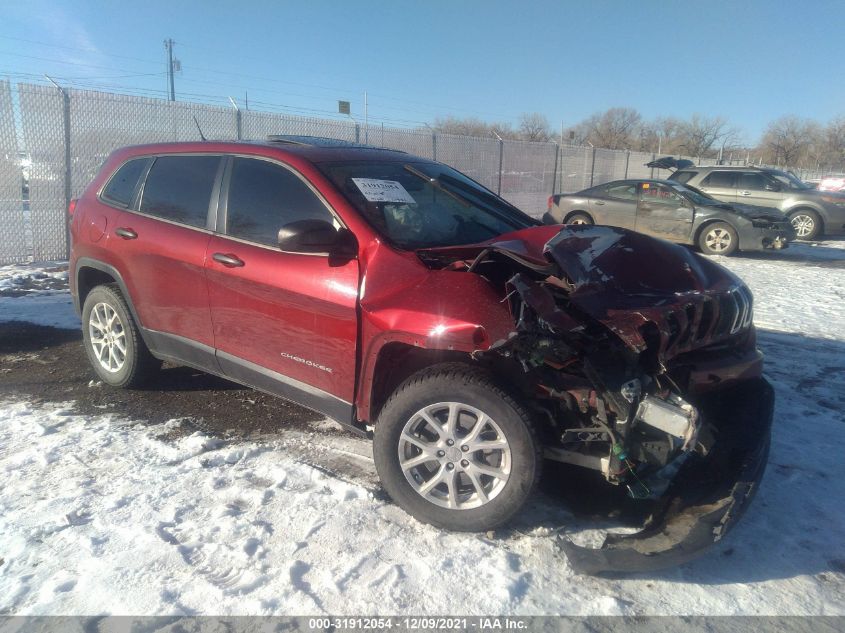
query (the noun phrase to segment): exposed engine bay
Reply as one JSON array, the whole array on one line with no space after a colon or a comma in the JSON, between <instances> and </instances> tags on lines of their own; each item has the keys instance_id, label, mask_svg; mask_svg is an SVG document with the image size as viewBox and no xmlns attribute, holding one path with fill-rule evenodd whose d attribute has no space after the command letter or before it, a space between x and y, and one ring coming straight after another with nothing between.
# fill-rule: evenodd
<instances>
[{"instance_id":1,"label":"exposed engine bay","mask_svg":"<svg viewBox=\"0 0 845 633\"><path fill-rule=\"evenodd\" d=\"M741 281L720 267L678 246L612 227L568 226L546 243L542 260L516 242L487 246L470 257L452 258L447 268L484 275L492 284L502 284L515 326L509 337L473 354L477 360L519 366L521 387L542 421L545 458L599 471L608 483L626 488L629 498L653 502L655 508L641 533L623 537L611 535L599 550L578 547L562 536L561 545L577 570L588 573L651 569L681 563L721 537L752 497L765 465L773 403L772 390L761 376L762 358L755 345L751 294ZM445 263L447 252L425 254Z\"/></svg>"}]
</instances>

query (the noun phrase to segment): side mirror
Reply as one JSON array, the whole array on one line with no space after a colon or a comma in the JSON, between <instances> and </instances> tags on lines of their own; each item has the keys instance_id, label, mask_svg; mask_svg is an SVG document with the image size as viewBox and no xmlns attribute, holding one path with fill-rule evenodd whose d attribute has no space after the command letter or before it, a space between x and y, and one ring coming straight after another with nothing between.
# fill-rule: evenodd
<instances>
[{"instance_id":1,"label":"side mirror","mask_svg":"<svg viewBox=\"0 0 845 633\"><path fill-rule=\"evenodd\" d=\"M339 245L351 238L351 234L345 229L338 229L330 223L324 220L306 219L284 225L278 232L278 245L281 250L290 252L311 253L333 253Z\"/></svg>"}]
</instances>

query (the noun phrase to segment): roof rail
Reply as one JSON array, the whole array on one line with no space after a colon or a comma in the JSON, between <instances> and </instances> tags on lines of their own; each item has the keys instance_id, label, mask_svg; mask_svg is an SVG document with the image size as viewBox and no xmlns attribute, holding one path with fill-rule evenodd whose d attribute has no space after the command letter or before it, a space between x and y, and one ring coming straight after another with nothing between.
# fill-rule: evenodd
<instances>
[{"instance_id":1,"label":"roof rail","mask_svg":"<svg viewBox=\"0 0 845 633\"><path fill-rule=\"evenodd\" d=\"M406 153L401 150L396 150L339 139L326 137L302 135L267 135L266 140L272 143L281 143L305 146L322 147L333 147L356 148L391 151Z\"/></svg>"}]
</instances>

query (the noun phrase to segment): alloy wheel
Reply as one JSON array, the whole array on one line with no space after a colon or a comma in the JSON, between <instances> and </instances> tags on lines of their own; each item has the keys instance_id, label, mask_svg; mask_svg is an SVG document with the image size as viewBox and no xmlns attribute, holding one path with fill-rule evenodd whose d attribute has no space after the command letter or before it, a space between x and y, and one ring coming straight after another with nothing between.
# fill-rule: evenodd
<instances>
[{"instance_id":1,"label":"alloy wheel","mask_svg":"<svg viewBox=\"0 0 845 633\"><path fill-rule=\"evenodd\" d=\"M124 326L119 316L112 306L106 303L97 303L91 311L88 325L91 345L95 356L103 368L112 373L120 372L126 361L126 334Z\"/></svg>"},{"instance_id":2,"label":"alloy wheel","mask_svg":"<svg viewBox=\"0 0 845 633\"><path fill-rule=\"evenodd\" d=\"M731 246L732 238L731 234L726 229L717 227L710 230L705 237L705 243L710 251L716 253L726 252Z\"/></svg>"},{"instance_id":3,"label":"alloy wheel","mask_svg":"<svg viewBox=\"0 0 845 633\"><path fill-rule=\"evenodd\" d=\"M426 406L415 413L402 428L398 447L400 467L407 481L417 493L431 503L445 508L462 510L480 507L488 503L503 490L511 474L511 451L508 441L500 427L486 414L472 406L456 402L444 402Z\"/></svg>"},{"instance_id":4,"label":"alloy wheel","mask_svg":"<svg viewBox=\"0 0 845 633\"><path fill-rule=\"evenodd\" d=\"M815 219L806 214L800 213L792 217L791 221L792 225L796 232L797 237L802 238L811 236L815 228Z\"/></svg>"}]
</instances>

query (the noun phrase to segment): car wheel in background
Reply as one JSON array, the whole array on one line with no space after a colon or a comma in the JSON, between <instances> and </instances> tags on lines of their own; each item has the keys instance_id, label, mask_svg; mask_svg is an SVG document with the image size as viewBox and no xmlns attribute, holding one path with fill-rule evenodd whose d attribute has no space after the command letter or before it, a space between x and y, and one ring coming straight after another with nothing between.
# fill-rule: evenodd
<instances>
[{"instance_id":1,"label":"car wheel in background","mask_svg":"<svg viewBox=\"0 0 845 633\"><path fill-rule=\"evenodd\" d=\"M85 300L82 312L83 341L86 353L93 368L103 382L116 387L132 387L140 385L153 373L160 368L161 362L153 357L142 340L127 305L116 284L99 285L89 292Z\"/></svg>"},{"instance_id":2,"label":"car wheel in background","mask_svg":"<svg viewBox=\"0 0 845 633\"><path fill-rule=\"evenodd\" d=\"M485 531L503 524L522 508L538 481L541 467L540 445L536 439L528 412L506 392L496 385L489 373L471 366L456 363L433 366L412 376L392 395L379 414L374 433L374 460L382 484L392 499L407 512L419 520L446 529L462 531Z\"/></svg>"},{"instance_id":3,"label":"car wheel in background","mask_svg":"<svg viewBox=\"0 0 845 633\"><path fill-rule=\"evenodd\" d=\"M821 224L819 216L815 211L808 209L800 209L789 213L789 219L796 232L796 238L802 240L811 240L816 238L821 233Z\"/></svg>"},{"instance_id":4,"label":"car wheel in background","mask_svg":"<svg viewBox=\"0 0 845 633\"><path fill-rule=\"evenodd\" d=\"M716 222L705 227L700 233L698 243L700 249L704 254L713 255L730 255L738 249L738 237L736 232L733 227L724 222Z\"/></svg>"},{"instance_id":5,"label":"car wheel in background","mask_svg":"<svg viewBox=\"0 0 845 633\"><path fill-rule=\"evenodd\" d=\"M587 214L582 212L576 212L569 215L565 220L565 224L580 225L593 225L594 223L593 219Z\"/></svg>"}]
</instances>

